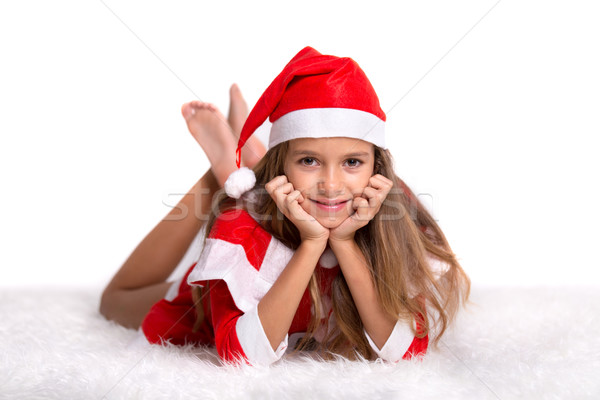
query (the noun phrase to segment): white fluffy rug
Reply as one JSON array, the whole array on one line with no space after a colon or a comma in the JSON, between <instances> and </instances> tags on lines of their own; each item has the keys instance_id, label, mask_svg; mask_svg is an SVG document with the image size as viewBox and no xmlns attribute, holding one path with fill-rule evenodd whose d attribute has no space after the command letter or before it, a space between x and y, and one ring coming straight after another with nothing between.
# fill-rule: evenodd
<instances>
[{"instance_id":1,"label":"white fluffy rug","mask_svg":"<svg viewBox=\"0 0 600 400\"><path fill-rule=\"evenodd\" d=\"M474 287L471 306L460 317L453 330L443 340L443 344L421 361L402 362L395 365L340 360L335 362L321 362L297 356L283 360L268 368L221 366L212 350L142 345L136 341L137 333L107 322L97 312L100 289L81 290L35 289L0 289L0 398L15 399L185 399L190 398L213 399L244 398L295 399L317 398L334 399L394 399L398 398L491 399L565 399L600 398L600 291L596 288L490 288Z\"/></svg>"}]
</instances>

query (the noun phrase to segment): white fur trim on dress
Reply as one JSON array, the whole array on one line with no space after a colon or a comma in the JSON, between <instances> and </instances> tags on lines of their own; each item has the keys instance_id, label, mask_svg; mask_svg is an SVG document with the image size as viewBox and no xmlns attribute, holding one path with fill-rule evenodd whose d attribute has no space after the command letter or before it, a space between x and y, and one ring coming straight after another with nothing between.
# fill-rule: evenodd
<instances>
[{"instance_id":1,"label":"white fur trim on dress","mask_svg":"<svg viewBox=\"0 0 600 400\"><path fill-rule=\"evenodd\" d=\"M237 320L236 327L236 331L238 339L246 357L251 365L269 365L279 360L285 352L288 346L288 336L287 334L276 350L274 351L265 333L258 314L257 307L255 306L246 312Z\"/></svg>"},{"instance_id":2,"label":"white fur trim on dress","mask_svg":"<svg viewBox=\"0 0 600 400\"><path fill-rule=\"evenodd\" d=\"M236 333L241 346L249 362L253 365L268 365L280 359L287 348L288 339L287 335L275 351L273 350L260 321L257 310L257 305L271 287L286 266L293 255L293 251L274 238L271 238L259 270L255 268L248 260L243 246L219 239L207 238L205 247L196 265L187 278L190 285L198 281L221 279L225 281L236 305L244 314L238 320L236 324Z\"/></svg>"},{"instance_id":3,"label":"white fur trim on dress","mask_svg":"<svg viewBox=\"0 0 600 400\"><path fill-rule=\"evenodd\" d=\"M179 288L182 282L183 278L183 276L172 283L164 297L165 300L170 301L174 300L177 296L179 292Z\"/></svg>"},{"instance_id":4,"label":"white fur trim on dress","mask_svg":"<svg viewBox=\"0 0 600 400\"><path fill-rule=\"evenodd\" d=\"M363 111L344 108L311 108L293 111L286 114L275 121L271 128L269 143L269 149L285 141L298 138L347 137L359 139L372 143L385 149L385 122L373 114Z\"/></svg>"},{"instance_id":5,"label":"white fur trim on dress","mask_svg":"<svg viewBox=\"0 0 600 400\"><path fill-rule=\"evenodd\" d=\"M291 259L293 251L274 238L271 239L259 271L253 267L247 259L243 246L239 244L234 244L220 239L208 238L204 249L196 266L188 276L188 284L198 281L221 279L225 281L237 307L244 313L252 309L262 299Z\"/></svg>"},{"instance_id":6,"label":"white fur trim on dress","mask_svg":"<svg viewBox=\"0 0 600 400\"><path fill-rule=\"evenodd\" d=\"M400 361L408 350L414 339L415 335L411 328L411 324L410 322L398 320L392 332L384 345L379 349L374 343L366 331L364 331L366 337L370 345L378 357L386 361L393 362Z\"/></svg>"}]
</instances>

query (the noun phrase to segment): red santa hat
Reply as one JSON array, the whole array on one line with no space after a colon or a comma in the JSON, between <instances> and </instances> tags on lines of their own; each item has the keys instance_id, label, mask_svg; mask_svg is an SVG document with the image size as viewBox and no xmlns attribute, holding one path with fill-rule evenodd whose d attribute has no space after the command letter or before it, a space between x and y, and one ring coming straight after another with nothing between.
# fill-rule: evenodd
<instances>
[{"instance_id":1,"label":"red santa hat","mask_svg":"<svg viewBox=\"0 0 600 400\"><path fill-rule=\"evenodd\" d=\"M249 138L268 118L272 123L268 147L271 148L282 142L298 138L348 137L363 140L385 148L384 131L386 117L380 106L376 93L365 74L352 58L323 55L311 47L305 47L288 63L261 96L250 113L241 132L236 153L236 162L239 169L241 160L241 149ZM225 184L225 190L229 196L236 198L254 186L255 180L253 173L245 167L232 174Z\"/></svg>"}]
</instances>

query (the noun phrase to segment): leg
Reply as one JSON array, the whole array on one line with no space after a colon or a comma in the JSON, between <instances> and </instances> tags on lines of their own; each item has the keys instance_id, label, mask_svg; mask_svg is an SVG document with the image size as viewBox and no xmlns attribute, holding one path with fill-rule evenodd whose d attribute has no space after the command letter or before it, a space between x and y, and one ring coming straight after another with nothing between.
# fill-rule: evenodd
<instances>
[{"instance_id":1,"label":"leg","mask_svg":"<svg viewBox=\"0 0 600 400\"><path fill-rule=\"evenodd\" d=\"M235 152L236 144L226 120L214 106L197 101L193 101L182 106L182 112L191 133L205 151L211 163L211 169L192 188L177 205L141 242L120 269L103 292L99 311L107 318L111 319L127 327L137 328L153 304L164 297L171 283L166 281L183 256L204 222L202 217L209 214L213 196L223 184L228 175L235 169Z\"/></svg>"},{"instance_id":2,"label":"leg","mask_svg":"<svg viewBox=\"0 0 600 400\"><path fill-rule=\"evenodd\" d=\"M230 133L231 131L227 121L220 111L212 104L199 101L193 101L182 105L182 113L186 121L188 128L192 135L200 145L208 157L211 164L211 169L221 188L228 176L236 169L235 160L235 151L237 143Z\"/></svg>"},{"instance_id":3,"label":"leg","mask_svg":"<svg viewBox=\"0 0 600 400\"><path fill-rule=\"evenodd\" d=\"M143 240L136 248L113 278L104 291L101 299L100 312L108 319L114 320L125 327L137 328L153 304L163 298L171 283L166 281L183 256L204 222L202 216L209 215L213 194L220 188L212 172L208 171L191 189L176 206Z\"/></svg>"},{"instance_id":4,"label":"leg","mask_svg":"<svg viewBox=\"0 0 600 400\"><path fill-rule=\"evenodd\" d=\"M230 103L228 121L237 142L246 119L248 115L248 108L246 103L239 88L236 84L233 84L230 89ZM263 157L266 152L265 148L258 138L253 135L252 134L242 149L242 164L252 169L257 162Z\"/></svg>"}]
</instances>

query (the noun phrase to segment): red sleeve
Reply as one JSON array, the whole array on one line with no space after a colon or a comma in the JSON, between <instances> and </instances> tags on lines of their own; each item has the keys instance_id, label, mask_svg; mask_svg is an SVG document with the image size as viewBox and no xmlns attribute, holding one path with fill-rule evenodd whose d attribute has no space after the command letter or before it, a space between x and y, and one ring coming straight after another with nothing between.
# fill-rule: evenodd
<instances>
[{"instance_id":1,"label":"red sleeve","mask_svg":"<svg viewBox=\"0 0 600 400\"><path fill-rule=\"evenodd\" d=\"M241 359L253 365L268 365L280 359L287 348L288 336L274 349L267 337L258 314L258 301L270 289L271 282L284 266L294 252L272 238L247 212L239 210L223 213L215 223L207 239L196 268L189 274L188 281L191 285L209 281L210 289L209 293L212 326L217 350L221 358L226 361L237 361ZM268 260L266 255L269 248L271 252Z\"/></svg>"},{"instance_id":2,"label":"red sleeve","mask_svg":"<svg viewBox=\"0 0 600 400\"><path fill-rule=\"evenodd\" d=\"M409 360L415 357L420 357L425 355L428 349L429 339L428 335L424 335L426 336L420 338L417 336L415 336L411 344L406 352L402 358L405 360ZM419 313L415 318L416 326L416 330L418 334L423 333L424 325L424 320L423 315Z\"/></svg>"},{"instance_id":3,"label":"red sleeve","mask_svg":"<svg viewBox=\"0 0 600 400\"><path fill-rule=\"evenodd\" d=\"M429 340L427 334L425 337L421 338L415 336L415 337L411 344L409 348L402 358L405 360L409 360L415 357L419 357L425 355L427 351Z\"/></svg>"},{"instance_id":4,"label":"red sleeve","mask_svg":"<svg viewBox=\"0 0 600 400\"><path fill-rule=\"evenodd\" d=\"M212 343L214 334L208 324L202 324L198 330L194 329L197 317L192 292L190 287L186 281L187 277L196 264L193 264L179 283L176 282L171 285L177 285L177 295L171 299L164 298L155 303L144 318L141 324L141 328L149 343L160 344L164 342L169 342L176 345L183 345L191 343L196 343L205 345Z\"/></svg>"},{"instance_id":5,"label":"red sleeve","mask_svg":"<svg viewBox=\"0 0 600 400\"><path fill-rule=\"evenodd\" d=\"M248 361L239 342L236 329L236 324L238 320L244 313L237 308L229 291L226 284L223 280L210 281L210 302L212 321L215 337L215 343L217 351L221 359L232 362L242 360Z\"/></svg>"}]
</instances>

